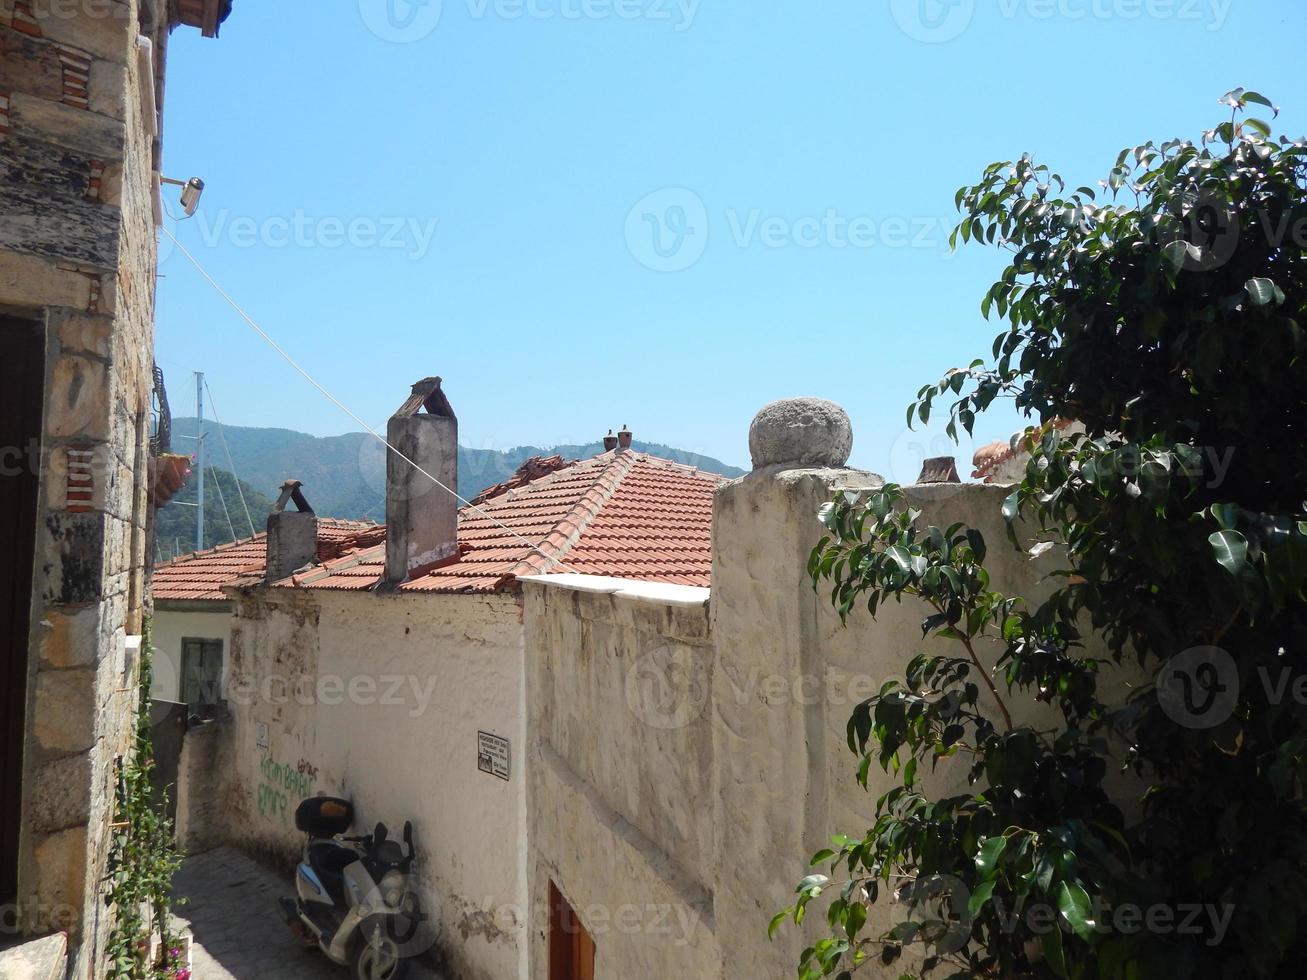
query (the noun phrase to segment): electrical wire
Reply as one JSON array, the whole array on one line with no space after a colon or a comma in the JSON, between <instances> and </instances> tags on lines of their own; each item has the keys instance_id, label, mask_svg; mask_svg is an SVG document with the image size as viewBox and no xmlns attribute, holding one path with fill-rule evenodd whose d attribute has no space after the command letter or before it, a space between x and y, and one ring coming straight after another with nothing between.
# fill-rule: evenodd
<instances>
[{"instance_id":1,"label":"electrical wire","mask_svg":"<svg viewBox=\"0 0 1307 980\"><path fill-rule=\"evenodd\" d=\"M219 496L220 502L229 527L232 542L238 540L225 500L225 496L222 490L221 483L217 475L218 471L211 464L209 469Z\"/></svg>"},{"instance_id":2,"label":"electrical wire","mask_svg":"<svg viewBox=\"0 0 1307 980\"><path fill-rule=\"evenodd\" d=\"M225 428L220 420L208 381L206 376L204 383L210 406L219 429L219 433L229 465L229 469L235 481L238 493L250 530L250 536L253 537L256 533L247 503L244 497L242 483L236 470L230 449L225 436ZM236 537L233 529L233 539Z\"/></svg>"},{"instance_id":3,"label":"electrical wire","mask_svg":"<svg viewBox=\"0 0 1307 980\"><path fill-rule=\"evenodd\" d=\"M163 225L158 229L171 240L178 250L229 306L271 347L298 373L332 403L400 459L458 501L552 563L554 568L566 571L574 571L541 547L460 495L398 449L335 396L302 367L232 298L178 239Z\"/></svg>"}]
</instances>

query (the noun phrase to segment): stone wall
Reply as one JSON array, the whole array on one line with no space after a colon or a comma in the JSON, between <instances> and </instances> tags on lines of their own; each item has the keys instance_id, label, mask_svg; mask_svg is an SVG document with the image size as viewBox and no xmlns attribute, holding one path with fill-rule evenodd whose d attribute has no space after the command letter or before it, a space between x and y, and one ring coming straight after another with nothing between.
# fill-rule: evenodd
<instances>
[{"instance_id":1,"label":"stone wall","mask_svg":"<svg viewBox=\"0 0 1307 980\"><path fill-rule=\"evenodd\" d=\"M69 927L72 978L93 976L111 924L102 897L117 761L128 747L139 644L145 606L148 447L156 252L153 198L156 161L154 106L142 104L137 37L148 36L161 53L167 32L137 0L57 4L0 0L0 310L43 326L46 339L46 373L32 623L19 893L22 926L30 931Z\"/></svg>"}]
</instances>

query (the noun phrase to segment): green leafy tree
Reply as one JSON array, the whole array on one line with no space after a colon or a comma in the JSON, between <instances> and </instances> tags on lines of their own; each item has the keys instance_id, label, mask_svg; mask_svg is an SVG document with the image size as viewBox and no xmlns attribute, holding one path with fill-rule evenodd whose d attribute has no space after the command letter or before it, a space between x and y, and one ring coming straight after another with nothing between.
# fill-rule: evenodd
<instances>
[{"instance_id":1,"label":"green leafy tree","mask_svg":"<svg viewBox=\"0 0 1307 980\"><path fill-rule=\"evenodd\" d=\"M1067 191L1061 178L1029 157L991 166L956 198L963 217L954 238L1005 248L1011 262L983 299L982 313L1006 321L992 356L921 390L908 418L926 423L935 400L948 402L950 435L966 429L998 398L1010 398L1033 422L1013 443L1030 455L1023 478L1001 508L1013 536L1034 534L1037 552L1061 556L1060 587L1038 604L992 590L985 566L987 544L975 529L924 527L897 486L829 504L820 517L828 531L810 559L813 583L828 582L841 617L907 596L922 602L929 650L854 712L847 728L864 787L873 765L897 777L876 803L875 824L860 838L837 837L799 887L796 904L773 920L773 930L825 895L830 932L803 953L800 976L846 975L871 962L953 977L1170 978L1303 977L1307 971L1307 835L1307 708L1295 693L1307 690L1307 375L1301 358L1307 346L1307 141L1272 138L1269 123L1244 115L1250 106L1272 107L1261 94L1238 89L1223 97L1231 115L1195 143L1180 139L1123 150L1102 187ZM968 789L942 798L923 789L920 774L955 759L967 764ZM1101 694L1098 674L1115 662L1154 678L1123 701ZM867 928L868 906L891 896L905 912L888 932ZM1126 806L1103 785L1112 768L1124 768L1139 797ZM1052 726L1022 723L1041 705Z\"/></svg>"}]
</instances>

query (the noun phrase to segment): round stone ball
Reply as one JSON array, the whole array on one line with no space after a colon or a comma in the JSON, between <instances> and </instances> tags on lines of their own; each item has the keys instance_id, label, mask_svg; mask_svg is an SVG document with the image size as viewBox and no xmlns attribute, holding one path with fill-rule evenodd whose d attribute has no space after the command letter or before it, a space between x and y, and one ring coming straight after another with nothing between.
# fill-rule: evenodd
<instances>
[{"instance_id":1,"label":"round stone ball","mask_svg":"<svg viewBox=\"0 0 1307 980\"><path fill-rule=\"evenodd\" d=\"M851 423L847 413L838 405L828 400L814 397L798 397L772 402L760 410L750 426L749 445L754 469L772 465L786 465L793 468L816 467L843 467L851 454L853 438Z\"/></svg>"}]
</instances>

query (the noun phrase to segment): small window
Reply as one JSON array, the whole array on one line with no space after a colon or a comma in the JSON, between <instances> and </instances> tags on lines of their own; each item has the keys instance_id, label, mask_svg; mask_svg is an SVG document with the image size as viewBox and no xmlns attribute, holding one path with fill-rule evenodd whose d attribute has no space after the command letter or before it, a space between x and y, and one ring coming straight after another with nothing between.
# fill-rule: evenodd
<instances>
[{"instance_id":1,"label":"small window","mask_svg":"<svg viewBox=\"0 0 1307 980\"><path fill-rule=\"evenodd\" d=\"M221 699L221 689L223 641L218 639L183 638L182 643L182 672L181 701L190 706L217 705Z\"/></svg>"}]
</instances>

